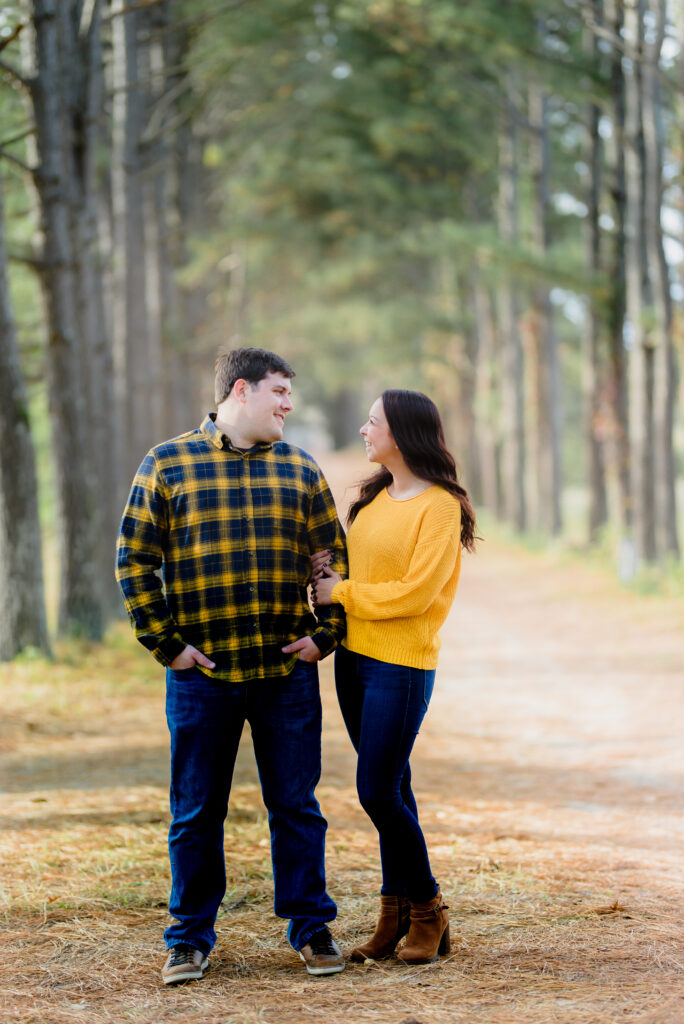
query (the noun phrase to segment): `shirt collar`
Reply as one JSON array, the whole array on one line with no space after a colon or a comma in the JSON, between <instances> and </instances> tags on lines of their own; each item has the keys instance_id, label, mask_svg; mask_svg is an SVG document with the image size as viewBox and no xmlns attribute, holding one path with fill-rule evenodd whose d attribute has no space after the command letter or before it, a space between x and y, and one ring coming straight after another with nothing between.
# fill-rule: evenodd
<instances>
[{"instance_id":1,"label":"shirt collar","mask_svg":"<svg viewBox=\"0 0 684 1024\"><path fill-rule=\"evenodd\" d=\"M236 448L232 443L229 438L218 429L215 422L216 416L216 412L211 412L206 415L201 425L200 429L217 449L222 449L231 451L241 455L270 450L273 444L269 442L259 442L253 446L246 452L242 449Z\"/></svg>"}]
</instances>

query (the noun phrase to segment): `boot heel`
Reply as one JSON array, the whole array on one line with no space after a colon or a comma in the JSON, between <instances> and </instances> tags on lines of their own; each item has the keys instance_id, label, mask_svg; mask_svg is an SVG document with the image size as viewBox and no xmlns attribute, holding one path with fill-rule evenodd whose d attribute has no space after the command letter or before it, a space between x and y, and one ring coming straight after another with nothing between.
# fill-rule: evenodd
<instances>
[{"instance_id":1,"label":"boot heel","mask_svg":"<svg viewBox=\"0 0 684 1024\"><path fill-rule=\"evenodd\" d=\"M451 950L450 937L450 927L448 923L441 938L438 950L438 955L442 956L449 955Z\"/></svg>"}]
</instances>

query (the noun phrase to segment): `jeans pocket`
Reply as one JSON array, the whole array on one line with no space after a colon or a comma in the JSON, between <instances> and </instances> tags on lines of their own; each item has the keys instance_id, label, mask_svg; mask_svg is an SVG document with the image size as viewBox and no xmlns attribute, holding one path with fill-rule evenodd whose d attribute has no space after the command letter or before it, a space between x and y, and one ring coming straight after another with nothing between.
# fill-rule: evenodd
<instances>
[{"instance_id":1,"label":"jeans pocket","mask_svg":"<svg viewBox=\"0 0 684 1024\"><path fill-rule=\"evenodd\" d=\"M423 700L424 710L427 712L429 704L433 691L435 674L434 670L423 670Z\"/></svg>"}]
</instances>

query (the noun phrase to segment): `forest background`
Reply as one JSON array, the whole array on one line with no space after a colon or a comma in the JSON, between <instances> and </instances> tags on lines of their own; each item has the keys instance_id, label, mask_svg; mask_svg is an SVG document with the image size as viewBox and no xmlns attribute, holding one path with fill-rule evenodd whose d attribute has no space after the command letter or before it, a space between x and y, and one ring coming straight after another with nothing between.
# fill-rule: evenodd
<instances>
[{"instance_id":1,"label":"forest background","mask_svg":"<svg viewBox=\"0 0 684 1024\"><path fill-rule=\"evenodd\" d=\"M521 536L605 553L625 581L680 582L684 387L677 369L683 346L684 12L675 0L483 0L469 4L443 0L228 0L34 0L0 3L0 641L0 658L10 660L25 648L48 651L45 581L56 633L97 639L120 608L111 575L114 537L132 475L150 445L198 424L212 404L213 363L218 348L260 344L283 354L298 370L290 438L318 450L352 444L371 400L388 385L424 389L438 401L467 487L485 515Z\"/></svg>"}]
</instances>

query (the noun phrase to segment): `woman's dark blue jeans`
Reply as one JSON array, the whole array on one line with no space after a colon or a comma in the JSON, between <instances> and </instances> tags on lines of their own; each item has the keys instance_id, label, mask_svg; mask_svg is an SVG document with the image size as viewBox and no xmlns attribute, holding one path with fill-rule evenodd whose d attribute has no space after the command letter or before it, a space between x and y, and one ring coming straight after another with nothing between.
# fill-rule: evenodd
<instances>
[{"instance_id":1,"label":"woman's dark blue jeans","mask_svg":"<svg viewBox=\"0 0 684 1024\"><path fill-rule=\"evenodd\" d=\"M340 647L336 652L335 671L338 698L347 729L358 755L357 774L357 789L360 801L379 833L383 882L381 894L405 896L415 902L428 902L437 892L412 790L409 758L433 690L435 672L382 662Z\"/></svg>"},{"instance_id":2,"label":"woman's dark blue jeans","mask_svg":"<svg viewBox=\"0 0 684 1024\"><path fill-rule=\"evenodd\" d=\"M270 827L276 915L290 920L287 938L298 951L314 933L336 917L336 907L325 890L324 844L327 825L314 794L321 773L321 710L317 666L300 660L288 677L245 684L232 684L211 679L195 668L178 672L167 670L167 720L171 737L171 810L173 818L169 834L172 887L168 911L178 920L164 932L167 949L184 942L208 954L215 942L214 922L226 889L223 831L238 745L245 721L250 722L254 750Z\"/></svg>"}]
</instances>

